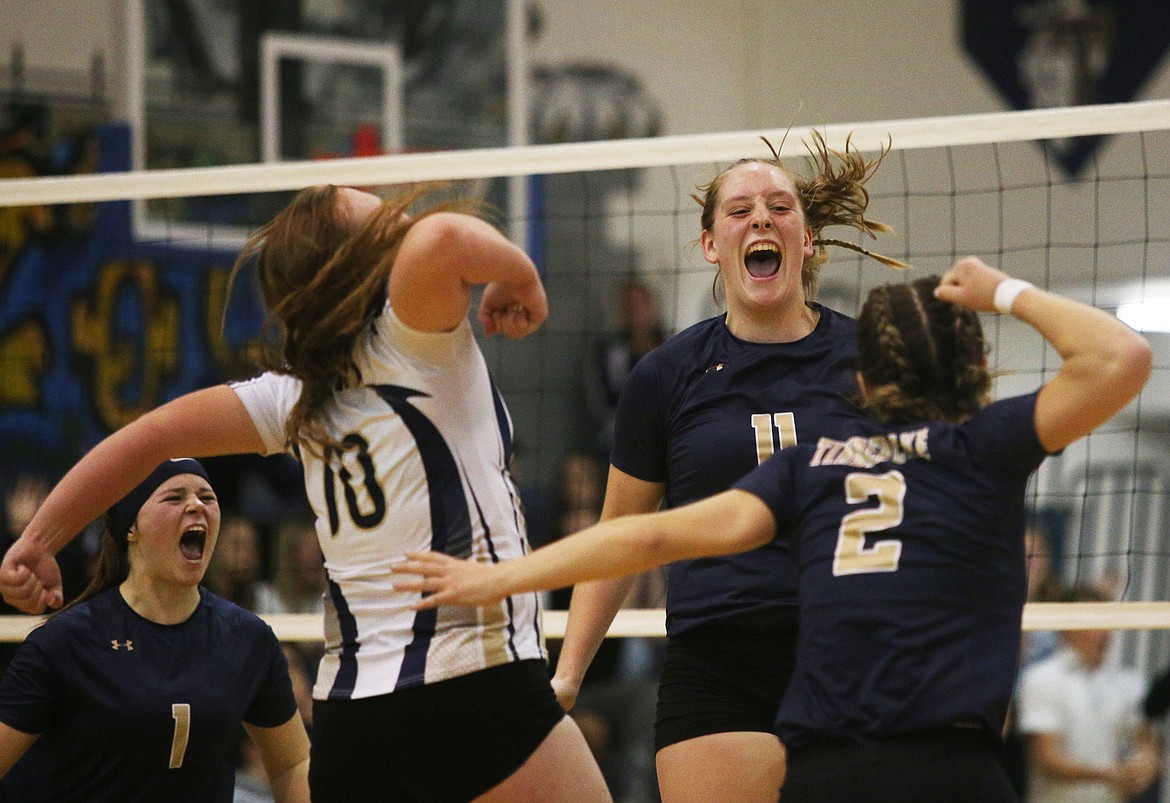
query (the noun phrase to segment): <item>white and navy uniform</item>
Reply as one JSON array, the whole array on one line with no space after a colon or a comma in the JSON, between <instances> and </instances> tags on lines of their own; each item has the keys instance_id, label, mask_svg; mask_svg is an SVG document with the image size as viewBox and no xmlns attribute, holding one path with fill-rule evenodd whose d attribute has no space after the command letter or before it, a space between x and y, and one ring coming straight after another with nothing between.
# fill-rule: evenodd
<instances>
[{"instance_id":1,"label":"white and navy uniform","mask_svg":"<svg viewBox=\"0 0 1170 803\"><path fill-rule=\"evenodd\" d=\"M231 803L241 722L267 728L285 724L297 711L283 651L271 629L255 615L200 588L200 604L186 622L162 625L138 616L115 587L55 616L30 633L18 649L0 685L0 721L24 733L37 734L53 763L52 784L47 800L114 803L176 801Z\"/></svg>"},{"instance_id":2,"label":"white and navy uniform","mask_svg":"<svg viewBox=\"0 0 1170 803\"><path fill-rule=\"evenodd\" d=\"M325 652L313 692L316 700L360 699L416 687L522 659L545 659L538 595L525 593L484 608L448 607L418 612L410 610L419 593L394 591L390 566L410 551L435 551L492 562L520 557L528 551L519 496L507 470L512 446L512 423L466 320L450 333L425 333L405 326L388 303L354 351L362 383L337 393L320 414L320 423L346 448L329 450L323 459L303 446L298 450L328 577L325 605ZM285 423L302 389L298 379L270 372L233 385L271 454L285 450Z\"/></svg>"},{"instance_id":3,"label":"white and navy uniform","mask_svg":"<svg viewBox=\"0 0 1170 803\"><path fill-rule=\"evenodd\" d=\"M1024 531L1026 523L1025 494L1029 477L1046 456L1034 428L1035 393L994 403L960 425L936 422L896 426L868 420L845 439L827 438L780 453L734 486L762 498L775 516L778 540L790 542L797 557L801 619L796 668L777 717L777 731L789 750L789 778L784 791L786 800L824 799L970 799L978 787L969 773L957 774L960 798L933 786L949 773L922 765L920 775L905 756L922 754L918 742L902 756L880 777L868 777L849 761L864 761L861 751L887 749L900 738L918 740L925 734L977 739L974 756L984 762L978 776L1011 792L994 755L1012 695L1020 649L1020 622L1026 595ZM910 787L889 787L887 775L895 770ZM917 784L930 790L928 795L895 797ZM808 778L809 762L824 761L815 774Z\"/></svg>"}]
</instances>

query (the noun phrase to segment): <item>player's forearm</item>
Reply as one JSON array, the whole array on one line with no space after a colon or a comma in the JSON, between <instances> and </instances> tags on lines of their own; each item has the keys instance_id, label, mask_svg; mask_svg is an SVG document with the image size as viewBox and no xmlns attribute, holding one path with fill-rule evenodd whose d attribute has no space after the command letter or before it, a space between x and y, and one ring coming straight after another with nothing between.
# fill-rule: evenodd
<instances>
[{"instance_id":1,"label":"player's forearm","mask_svg":"<svg viewBox=\"0 0 1170 803\"><path fill-rule=\"evenodd\" d=\"M636 579L636 574L620 578L580 583L573 590L563 643L557 662L556 676L579 685L605 637L617 613Z\"/></svg>"},{"instance_id":2,"label":"player's forearm","mask_svg":"<svg viewBox=\"0 0 1170 803\"><path fill-rule=\"evenodd\" d=\"M303 761L269 778L270 787L275 803L309 803L310 799L309 793L308 776L309 760L307 756Z\"/></svg>"},{"instance_id":3,"label":"player's forearm","mask_svg":"<svg viewBox=\"0 0 1170 803\"><path fill-rule=\"evenodd\" d=\"M1034 288L1021 293L1012 307L1012 314L1035 328L1059 353L1063 361L1060 371L1084 384L1099 387L1104 394L1130 397L1141 389L1149 375L1152 359L1151 347L1143 337L1109 313L1065 297Z\"/></svg>"},{"instance_id":4,"label":"player's forearm","mask_svg":"<svg viewBox=\"0 0 1170 803\"><path fill-rule=\"evenodd\" d=\"M507 595L569 586L588 581L623 578L676 559L675 555L684 554L684 545L670 537L669 522L663 520L666 514L657 513L624 517L600 523L536 550L521 560L504 562L497 565L500 587ZM616 601L619 607L625 591Z\"/></svg>"},{"instance_id":5,"label":"player's forearm","mask_svg":"<svg viewBox=\"0 0 1170 803\"><path fill-rule=\"evenodd\" d=\"M31 520L23 536L32 546L54 555L85 527L137 485L163 460L149 420L141 419L112 434L98 444L77 463L52 490Z\"/></svg>"},{"instance_id":6,"label":"player's forearm","mask_svg":"<svg viewBox=\"0 0 1170 803\"><path fill-rule=\"evenodd\" d=\"M539 275L534 263L528 255L491 224L473 216L450 213L452 225L450 238L444 243L444 248L454 248L467 254L468 258L458 261L461 278L468 284L473 285L499 282L515 285L539 283Z\"/></svg>"}]
</instances>

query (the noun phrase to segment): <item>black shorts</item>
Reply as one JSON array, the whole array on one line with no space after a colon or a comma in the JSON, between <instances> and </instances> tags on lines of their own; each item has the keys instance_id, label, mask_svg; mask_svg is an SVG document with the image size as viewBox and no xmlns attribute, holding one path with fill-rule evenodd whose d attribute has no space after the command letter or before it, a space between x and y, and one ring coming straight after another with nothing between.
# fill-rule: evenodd
<instances>
[{"instance_id":1,"label":"black shorts","mask_svg":"<svg viewBox=\"0 0 1170 803\"><path fill-rule=\"evenodd\" d=\"M354 700L315 701L310 766L310 782L313 803L395 801L437 803L467 801L489 790L519 769L565 715L550 687L548 669L542 660L532 659L497 666L455 678L379 696Z\"/></svg>"},{"instance_id":2,"label":"black shorts","mask_svg":"<svg viewBox=\"0 0 1170 803\"><path fill-rule=\"evenodd\" d=\"M779 703L793 673L798 628L797 611L795 607L755 612L701 626L669 638L666 645L660 679L655 730L655 749L709 734L731 732L773 732Z\"/></svg>"},{"instance_id":3,"label":"black shorts","mask_svg":"<svg viewBox=\"0 0 1170 803\"><path fill-rule=\"evenodd\" d=\"M781 795L783 803L936 803L1015 803L1018 799L1002 764L998 744L982 729L951 727L862 744L840 743L788 750L787 773Z\"/></svg>"}]
</instances>

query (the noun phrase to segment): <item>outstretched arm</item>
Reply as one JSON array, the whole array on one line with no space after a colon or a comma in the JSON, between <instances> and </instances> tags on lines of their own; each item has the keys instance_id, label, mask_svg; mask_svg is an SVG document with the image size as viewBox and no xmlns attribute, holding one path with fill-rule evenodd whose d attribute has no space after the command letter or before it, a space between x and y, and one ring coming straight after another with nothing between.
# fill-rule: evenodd
<instances>
[{"instance_id":1,"label":"outstretched arm","mask_svg":"<svg viewBox=\"0 0 1170 803\"><path fill-rule=\"evenodd\" d=\"M543 323L548 313L547 300L539 276L531 259L492 225L471 215L453 212L440 212L425 217L414 223L404 238L389 278L389 297L396 314L407 326L420 331L437 332L453 330L465 318L470 307L470 287L486 284L478 316L487 335L499 333L515 338L532 333Z\"/></svg>"},{"instance_id":2,"label":"outstretched arm","mask_svg":"<svg viewBox=\"0 0 1170 803\"><path fill-rule=\"evenodd\" d=\"M1056 376L1041 389L1035 409L1036 432L1043 447L1054 454L1111 418L1139 393L1151 371L1152 351L1146 340L1112 315L1085 304L1031 286L1017 295L1009 312L1037 330L1059 353L1063 362ZM959 260L943 278L937 292L938 298L981 312L996 311L994 299L998 286L1010 277L972 256Z\"/></svg>"},{"instance_id":3,"label":"outstretched arm","mask_svg":"<svg viewBox=\"0 0 1170 803\"><path fill-rule=\"evenodd\" d=\"M8 603L28 613L42 613L46 607L58 607L62 602L61 576L53 556L86 526L141 482L158 464L170 458L265 452L265 446L236 392L224 385L189 393L146 414L101 441L72 468L48 496L18 540L8 550L0 567L0 592Z\"/></svg>"},{"instance_id":4,"label":"outstretched arm","mask_svg":"<svg viewBox=\"0 0 1170 803\"><path fill-rule=\"evenodd\" d=\"M734 489L676 509L618 518L603 522L537 550L523 558L490 564L462 560L438 553L413 553L392 568L395 573L419 577L394 584L397 590L420 591L427 595L415 606L418 610L443 605L483 606L518 593L557 588L590 580L621 577L673 561L748 551L768 543L774 536L775 523L768 505L751 493Z\"/></svg>"}]
</instances>

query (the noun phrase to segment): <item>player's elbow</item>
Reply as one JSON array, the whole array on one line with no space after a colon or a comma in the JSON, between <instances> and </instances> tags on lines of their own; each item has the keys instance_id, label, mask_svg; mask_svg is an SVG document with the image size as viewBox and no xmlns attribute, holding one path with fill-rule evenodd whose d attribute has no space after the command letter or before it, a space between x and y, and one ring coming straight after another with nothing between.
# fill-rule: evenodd
<instances>
[{"instance_id":1,"label":"player's elbow","mask_svg":"<svg viewBox=\"0 0 1170 803\"><path fill-rule=\"evenodd\" d=\"M1145 338L1135 332L1130 331L1115 343L1110 356L1102 371L1102 380L1117 393L1123 394L1129 399L1137 395L1145 385L1152 371L1153 359L1153 349Z\"/></svg>"}]
</instances>

